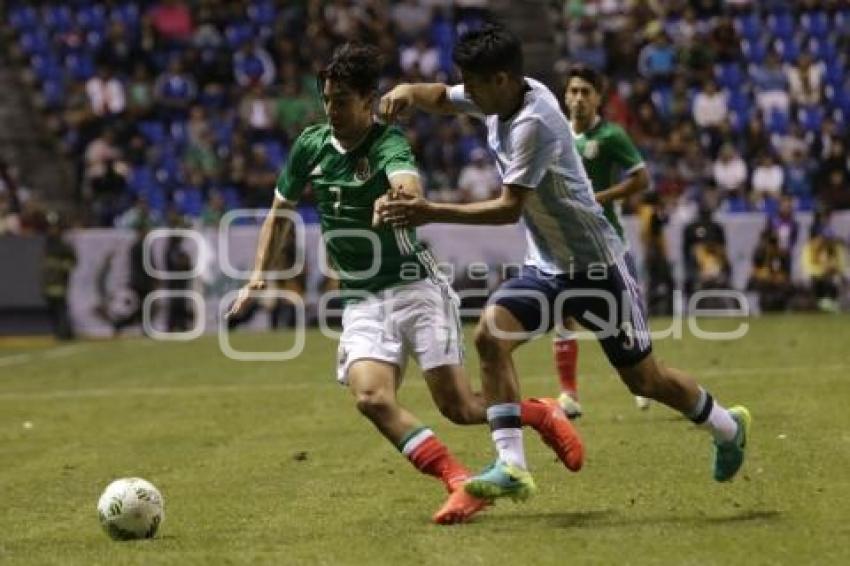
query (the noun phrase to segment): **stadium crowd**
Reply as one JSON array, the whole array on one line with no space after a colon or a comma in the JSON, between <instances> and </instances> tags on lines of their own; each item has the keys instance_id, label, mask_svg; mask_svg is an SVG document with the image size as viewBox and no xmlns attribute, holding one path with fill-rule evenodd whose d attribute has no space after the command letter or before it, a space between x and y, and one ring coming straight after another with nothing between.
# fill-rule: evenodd
<instances>
[{"instance_id":1,"label":"stadium crowd","mask_svg":"<svg viewBox=\"0 0 850 566\"><path fill-rule=\"evenodd\" d=\"M268 0L127 1L117 0L75 0L64 3L8 2L6 20L16 39L17 55L44 110L46 125L60 142L62 152L77 166L75 200L82 225L127 227L188 219L194 224L214 225L226 210L240 206L265 207L291 142L303 127L323 115L314 74L339 41L358 39L378 44L385 60L384 88L401 81L452 80L451 50L456 33L487 19L487 0L350 0L283 2ZM850 209L850 72L850 4L841 0L669 0L571 0L551 3L549 15L556 24L557 74L563 78L570 63L581 62L603 71L609 79L605 116L625 126L648 162L655 191L650 203L626 202L626 213L647 210L644 234L674 213L708 222L710 211L765 212L768 221L754 261L752 289L785 288L776 282L790 276L790 250L798 232L786 233L796 211L815 211L825 220L831 210ZM449 120L417 115L405 125L431 199L458 201L479 200L498 190L499 180L483 146L481 126L469 119ZM22 187L16 201L0 190L0 230L39 229L38 195ZM718 275L709 279L717 283L729 269L722 245L684 250L694 269L687 279L699 285L701 271ZM842 247L822 220L811 234ZM316 220L309 194L300 209L306 221ZM20 211L18 222L8 220L10 211Z\"/></svg>"}]
</instances>

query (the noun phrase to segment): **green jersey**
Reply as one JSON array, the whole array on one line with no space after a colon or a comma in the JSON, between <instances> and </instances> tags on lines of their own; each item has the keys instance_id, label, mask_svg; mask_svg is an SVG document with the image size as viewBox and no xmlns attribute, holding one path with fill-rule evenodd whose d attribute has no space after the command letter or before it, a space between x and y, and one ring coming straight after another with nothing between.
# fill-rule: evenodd
<instances>
[{"instance_id":1,"label":"green jersey","mask_svg":"<svg viewBox=\"0 0 850 566\"><path fill-rule=\"evenodd\" d=\"M595 192L601 192L620 182L623 177L645 166L643 159L632 141L622 128L616 124L600 119L591 128L580 134L576 134L576 145ZM624 239L623 229L619 220L616 203L610 202L604 206L605 216L618 233L621 239Z\"/></svg>"},{"instance_id":2,"label":"green jersey","mask_svg":"<svg viewBox=\"0 0 850 566\"><path fill-rule=\"evenodd\" d=\"M293 202L298 201L309 182L317 203L321 227L329 265L338 272L342 290L374 293L393 286L437 276L433 256L418 242L414 229L395 229L389 226L372 227L374 202L388 191L390 177L400 173L418 174L411 148L399 128L375 123L362 142L352 150L345 150L333 136L329 125L321 124L306 128L292 146L288 160L277 181L276 194L281 198ZM348 297L355 300L358 295L353 293Z\"/></svg>"}]
</instances>

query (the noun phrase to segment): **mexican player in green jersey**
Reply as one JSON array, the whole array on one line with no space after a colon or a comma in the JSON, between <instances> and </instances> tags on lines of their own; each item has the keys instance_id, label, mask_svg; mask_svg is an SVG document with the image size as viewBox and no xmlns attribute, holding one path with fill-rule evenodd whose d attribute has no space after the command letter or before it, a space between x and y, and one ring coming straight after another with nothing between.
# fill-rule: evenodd
<instances>
[{"instance_id":1,"label":"mexican player in green jersey","mask_svg":"<svg viewBox=\"0 0 850 566\"><path fill-rule=\"evenodd\" d=\"M309 183L317 201L324 244L329 264L337 271L345 304L338 356L337 379L350 390L361 413L423 473L439 478L451 495L432 518L442 524L466 521L486 504L460 489L470 474L426 426L398 403L396 395L409 356L416 358L436 405L445 416L457 424L482 424L488 421L482 395L473 392L462 367L462 337L457 296L437 270L434 258L417 240L415 230L382 225L375 213L375 202L386 195L421 196L422 191L412 150L399 129L375 122L372 113L380 70L378 50L370 46L346 44L336 50L330 63L319 73L319 84L329 123L310 126L296 140L277 183L273 204L261 229L253 274L229 312L237 316L251 299L251 293L265 288L269 271L282 255L281 249L293 225L285 210L291 212ZM581 443L569 422L553 410L551 402L528 400L524 406L524 423L534 427L562 459L574 463L582 453Z\"/></svg>"},{"instance_id":2,"label":"mexican player in green jersey","mask_svg":"<svg viewBox=\"0 0 850 566\"><path fill-rule=\"evenodd\" d=\"M564 100L571 126L575 135L576 147L593 188L597 202L603 206L605 216L620 237L625 242L624 232L619 217L620 201L646 189L649 184L649 178L643 158L623 128L601 117L600 110L604 89L603 77L592 68L582 65L575 65L569 70ZM559 333L554 342L554 358L561 388L559 402L570 419L579 417L582 411L577 392L577 368L578 342L569 336L570 332L579 329L574 320L569 319L565 325L567 333ZM634 259L628 252L624 259L634 279L638 280ZM638 408L647 409L650 403L646 398L636 397Z\"/></svg>"}]
</instances>

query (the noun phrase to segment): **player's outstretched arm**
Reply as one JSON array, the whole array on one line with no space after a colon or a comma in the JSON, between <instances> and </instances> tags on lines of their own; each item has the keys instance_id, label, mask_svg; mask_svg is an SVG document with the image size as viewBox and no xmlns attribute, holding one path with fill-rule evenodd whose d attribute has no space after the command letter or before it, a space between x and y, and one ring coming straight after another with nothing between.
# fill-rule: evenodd
<instances>
[{"instance_id":1,"label":"player's outstretched arm","mask_svg":"<svg viewBox=\"0 0 850 566\"><path fill-rule=\"evenodd\" d=\"M273 203L261 227L258 242L253 271L248 283L242 288L233 304L225 315L225 319L239 315L248 307L252 300L252 292L266 288L265 276L271 270L278 267L284 255L284 247L289 238L293 223L290 219L278 213L283 210L294 210L294 204L275 195Z\"/></svg>"},{"instance_id":2,"label":"player's outstretched arm","mask_svg":"<svg viewBox=\"0 0 850 566\"><path fill-rule=\"evenodd\" d=\"M459 111L450 101L448 95L448 86L442 83L404 83L396 86L380 99L378 111L379 117L388 122L394 121L401 115L412 110L417 109L428 113L445 114L455 114Z\"/></svg>"},{"instance_id":3,"label":"player's outstretched arm","mask_svg":"<svg viewBox=\"0 0 850 566\"><path fill-rule=\"evenodd\" d=\"M515 224L520 218L525 200L530 190L524 187L515 185L505 185L500 196L494 199L466 204L434 203L421 197L406 199L389 200L381 207L380 214L382 221L397 227L415 226L430 223L449 223L487 225Z\"/></svg>"}]
</instances>

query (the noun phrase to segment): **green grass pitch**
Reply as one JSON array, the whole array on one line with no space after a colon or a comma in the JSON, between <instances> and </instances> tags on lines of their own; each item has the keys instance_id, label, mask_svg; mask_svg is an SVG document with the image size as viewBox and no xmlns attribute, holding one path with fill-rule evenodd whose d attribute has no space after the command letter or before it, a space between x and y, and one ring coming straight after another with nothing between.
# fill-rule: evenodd
<instances>
[{"instance_id":1,"label":"green grass pitch","mask_svg":"<svg viewBox=\"0 0 850 566\"><path fill-rule=\"evenodd\" d=\"M712 482L710 437L664 407L639 412L594 343L583 342L580 356L581 392L586 415L579 423L588 451L584 470L571 475L557 463L532 431L526 433L526 448L541 492L522 506L502 501L464 526L440 527L428 521L445 496L437 482L419 475L356 411L349 394L334 381L335 343L311 332L304 355L287 363L245 363L225 359L214 336L189 343L160 343L139 339L61 345L0 344L0 564L411 564L444 565L509 564L850 564L850 317L794 316L755 318L746 337L730 342L699 341L686 330L683 339L656 342L656 351L668 364L692 371L723 404L746 403L755 418L750 450L743 472L729 485ZM114 478L138 475L155 483L165 496L166 518L156 540L122 543L110 541L99 527L94 507L101 490ZM410 367L399 396L474 470L488 463L493 455L486 427L452 426L436 412L415 367ZM555 393L548 338L523 346L517 358L525 396ZM238 349L288 348L291 337L284 333L234 336ZM714 330L734 328L739 320L703 321ZM477 384L477 358L470 348L467 362Z\"/></svg>"}]
</instances>

